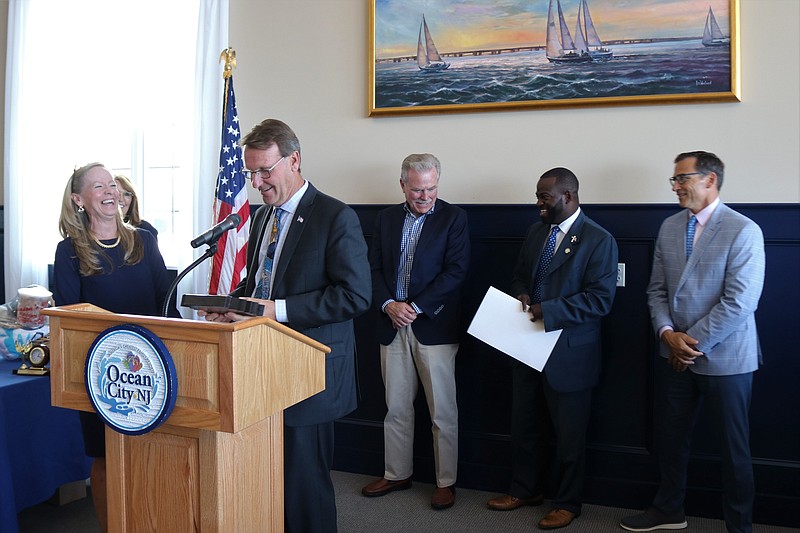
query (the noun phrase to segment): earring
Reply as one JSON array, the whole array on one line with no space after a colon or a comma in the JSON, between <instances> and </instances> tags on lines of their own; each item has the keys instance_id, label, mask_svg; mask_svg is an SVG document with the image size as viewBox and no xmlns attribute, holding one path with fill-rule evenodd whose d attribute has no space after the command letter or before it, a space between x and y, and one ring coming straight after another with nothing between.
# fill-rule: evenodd
<instances>
[{"instance_id":1,"label":"earring","mask_svg":"<svg viewBox=\"0 0 800 533\"><path fill-rule=\"evenodd\" d=\"M79 213L83 213L85 210L84 206L80 205L82 206L78 206L78 208L77 212Z\"/></svg>"}]
</instances>

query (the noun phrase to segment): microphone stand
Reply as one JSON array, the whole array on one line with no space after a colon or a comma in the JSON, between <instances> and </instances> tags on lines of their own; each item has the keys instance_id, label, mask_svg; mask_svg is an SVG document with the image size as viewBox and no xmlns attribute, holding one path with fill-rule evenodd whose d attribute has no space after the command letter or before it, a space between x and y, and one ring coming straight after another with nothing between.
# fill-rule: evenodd
<instances>
[{"instance_id":1,"label":"microphone stand","mask_svg":"<svg viewBox=\"0 0 800 533\"><path fill-rule=\"evenodd\" d=\"M180 281L192 270L206 259L215 255L218 248L216 241L208 247L203 255L192 263L179 274L168 289L167 296L163 305L162 316L167 318L168 312L169 304L176 289Z\"/></svg>"}]
</instances>

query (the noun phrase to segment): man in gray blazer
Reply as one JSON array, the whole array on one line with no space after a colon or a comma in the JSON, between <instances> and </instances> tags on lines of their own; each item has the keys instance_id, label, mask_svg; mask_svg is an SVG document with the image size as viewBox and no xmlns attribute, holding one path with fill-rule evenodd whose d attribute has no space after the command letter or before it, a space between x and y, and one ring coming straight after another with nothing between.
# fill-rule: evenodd
<instances>
[{"instance_id":1,"label":"man in gray blazer","mask_svg":"<svg viewBox=\"0 0 800 533\"><path fill-rule=\"evenodd\" d=\"M656 416L656 449L661 479L652 507L641 514L622 519L620 526L628 531L650 531L658 529L681 529L687 527L683 508L692 429L698 409L703 405L710 410L715 433L721 437L723 512L728 532L752 532L752 511L754 488L749 441L749 411L753 373L758 367L761 357L754 314L762 291L765 268L764 244L761 230L753 221L726 206L719 199L724 173L723 162L713 153L698 151L680 154L676 157L674 175L669 180L683 210L665 220L658 234L651 277L647 292L652 324L660 339L660 360L656 362L657 393L660 403Z\"/></svg>"},{"instance_id":2,"label":"man in gray blazer","mask_svg":"<svg viewBox=\"0 0 800 533\"><path fill-rule=\"evenodd\" d=\"M247 275L231 295L252 299L264 305L264 314L330 347L332 351L326 355L326 389L284 411L284 488L285 530L289 533L312 532L336 532L337 526L334 488L330 477L334 448L334 421L357 408L353 319L368 309L371 299L370 271L362 228L354 211L339 200L323 194L301 176L300 144L294 132L283 122L269 118L257 125L240 141L244 149L245 175L259 191L266 205L258 209L253 219L247 252ZM208 314L206 319L219 321L242 320L248 317L228 312L224 315Z\"/></svg>"}]
</instances>

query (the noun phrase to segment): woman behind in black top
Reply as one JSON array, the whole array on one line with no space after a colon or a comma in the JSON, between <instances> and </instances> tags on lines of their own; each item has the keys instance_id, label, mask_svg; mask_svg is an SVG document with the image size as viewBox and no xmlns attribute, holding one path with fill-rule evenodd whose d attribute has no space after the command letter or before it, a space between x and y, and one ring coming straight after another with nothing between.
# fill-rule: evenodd
<instances>
[{"instance_id":1,"label":"woman behind in black top","mask_svg":"<svg viewBox=\"0 0 800 533\"><path fill-rule=\"evenodd\" d=\"M118 174L113 177L117 181L121 200L120 205L122 212L124 221L135 227L147 230L157 238L158 234L157 229L148 222L141 218L139 210L139 200L134 186L130 179L124 175Z\"/></svg>"}]
</instances>

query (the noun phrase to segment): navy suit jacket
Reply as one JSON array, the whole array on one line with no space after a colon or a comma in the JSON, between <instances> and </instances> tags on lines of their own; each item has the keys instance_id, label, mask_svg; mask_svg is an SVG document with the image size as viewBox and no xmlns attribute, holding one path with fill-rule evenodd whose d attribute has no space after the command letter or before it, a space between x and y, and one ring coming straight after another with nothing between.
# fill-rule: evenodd
<instances>
[{"instance_id":1,"label":"navy suit jacket","mask_svg":"<svg viewBox=\"0 0 800 533\"><path fill-rule=\"evenodd\" d=\"M541 289L543 318L546 331L564 329L543 371L554 390L561 392L570 392L592 388L598 383L601 367L601 318L610 312L616 288L618 253L616 242L609 233L581 212L556 251L543 280ZM539 222L531 227L521 250L512 281L512 295L532 295L534 278L545 242L550 232L550 225Z\"/></svg>"},{"instance_id":2,"label":"navy suit jacket","mask_svg":"<svg viewBox=\"0 0 800 533\"><path fill-rule=\"evenodd\" d=\"M470 258L470 243L466 212L440 199L424 222L413 260L408 291L408 302L413 302L422 312L411 325L415 336L422 344L430 345L458 343L460 328L460 313L461 287L466 277ZM397 277L403 228L406 212L402 203L383 210L377 216L369 258L372 272L373 300L379 311L378 339L381 344L389 346L397 332L392 325L391 320L380 308L387 300L396 298Z\"/></svg>"},{"instance_id":3,"label":"navy suit jacket","mask_svg":"<svg viewBox=\"0 0 800 533\"><path fill-rule=\"evenodd\" d=\"M302 198L287 233L275 271L272 293L273 299L285 299L289 327L330 347L331 351L326 357L326 389L284 411L284 422L290 426L303 426L332 421L356 409L355 342L353 319L368 309L370 302L370 276L366 245L358 218L353 210L340 201L321 193L311 183ZM273 208L264 205L256 212L252 222L247 254L248 275L233 292L233 296L251 296L255 288L255 273L261 267L258 263L262 240L268 232L267 223Z\"/></svg>"}]
</instances>

